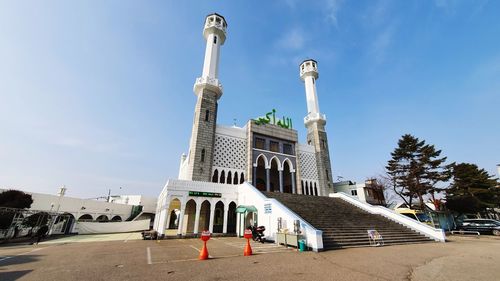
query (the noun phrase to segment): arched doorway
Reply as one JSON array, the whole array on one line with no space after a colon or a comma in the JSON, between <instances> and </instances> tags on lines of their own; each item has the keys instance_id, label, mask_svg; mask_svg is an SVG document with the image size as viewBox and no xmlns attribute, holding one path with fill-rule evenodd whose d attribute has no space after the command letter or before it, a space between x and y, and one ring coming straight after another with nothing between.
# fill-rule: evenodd
<instances>
[{"instance_id":1,"label":"arched doorway","mask_svg":"<svg viewBox=\"0 0 500 281\"><path fill-rule=\"evenodd\" d=\"M93 217L89 214L85 214L83 215L78 218L78 222L89 222L93 221Z\"/></svg>"},{"instance_id":2,"label":"arched doorway","mask_svg":"<svg viewBox=\"0 0 500 281\"><path fill-rule=\"evenodd\" d=\"M225 183L225 172L226 171L222 170L220 175L220 179L219 183L223 183L221 184Z\"/></svg>"},{"instance_id":3,"label":"arched doorway","mask_svg":"<svg viewBox=\"0 0 500 281\"><path fill-rule=\"evenodd\" d=\"M289 161L285 161L283 166L283 170L282 174L283 178L283 192L286 193L292 193L292 184L291 169Z\"/></svg>"},{"instance_id":4,"label":"arched doorway","mask_svg":"<svg viewBox=\"0 0 500 281\"><path fill-rule=\"evenodd\" d=\"M255 184L256 182L256 188L261 191L266 191L266 162L264 158L265 157L259 157L257 161L256 173L255 178L256 176Z\"/></svg>"},{"instance_id":5,"label":"arched doorway","mask_svg":"<svg viewBox=\"0 0 500 281\"><path fill-rule=\"evenodd\" d=\"M214 214L214 218L213 233L221 233L223 232L224 216L224 204L220 201L218 201L215 206Z\"/></svg>"},{"instance_id":6,"label":"arched doorway","mask_svg":"<svg viewBox=\"0 0 500 281\"><path fill-rule=\"evenodd\" d=\"M105 222L109 221L108 217L105 215L101 215L96 218L96 222Z\"/></svg>"},{"instance_id":7,"label":"arched doorway","mask_svg":"<svg viewBox=\"0 0 500 281\"><path fill-rule=\"evenodd\" d=\"M183 228L182 233L193 233L194 231L195 220L196 210L196 202L192 199L186 203L186 205L184 215Z\"/></svg>"},{"instance_id":8,"label":"arched doorway","mask_svg":"<svg viewBox=\"0 0 500 281\"><path fill-rule=\"evenodd\" d=\"M233 184L236 185L238 184L238 174L236 171L234 174Z\"/></svg>"},{"instance_id":9,"label":"arched doorway","mask_svg":"<svg viewBox=\"0 0 500 281\"><path fill-rule=\"evenodd\" d=\"M280 191L279 170L278 172L279 163L277 158L273 158L272 160L271 158L271 163L270 168L271 166L270 173L270 191L273 192L278 192Z\"/></svg>"},{"instance_id":10,"label":"arched doorway","mask_svg":"<svg viewBox=\"0 0 500 281\"><path fill-rule=\"evenodd\" d=\"M211 206L209 201L207 200L205 200L201 205L199 218L198 231L200 232L205 230L209 230L210 222L210 208Z\"/></svg>"},{"instance_id":11,"label":"arched doorway","mask_svg":"<svg viewBox=\"0 0 500 281\"><path fill-rule=\"evenodd\" d=\"M116 222L121 222L122 220L121 216L116 215L112 217L111 221Z\"/></svg>"},{"instance_id":12,"label":"arched doorway","mask_svg":"<svg viewBox=\"0 0 500 281\"><path fill-rule=\"evenodd\" d=\"M228 233L236 233L237 218L236 217L236 207L237 207L235 202L231 202L229 205L228 212L227 232Z\"/></svg>"},{"instance_id":13,"label":"arched doorway","mask_svg":"<svg viewBox=\"0 0 500 281\"><path fill-rule=\"evenodd\" d=\"M168 217L167 220L166 229L178 229L180 214L181 203L179 199L175 198L169 202L169 210L167 213ZM167 231L167 235L175 235L178 233L171 231Z\"/></svg>"},{"instance_id":14,"label":"arched doorway","mask_svg":"<svg viewBox=\"0 0 500 281\"><path fill-rule=\"evenodd\" d=\"M218 181L218 171L216 168L213 174L212 181L212 182L217 183Z\"/></svg>"}]
</instances>

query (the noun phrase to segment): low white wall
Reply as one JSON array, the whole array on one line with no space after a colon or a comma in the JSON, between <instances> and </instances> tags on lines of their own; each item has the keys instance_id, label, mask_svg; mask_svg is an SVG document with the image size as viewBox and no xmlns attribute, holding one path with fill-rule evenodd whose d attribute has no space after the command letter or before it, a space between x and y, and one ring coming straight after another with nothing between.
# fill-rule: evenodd
<instances>
[{"instance_id":1,"label":"low white wall","mask_svg":"<svg viewBox=\"0 0 500 281\"><path fill-rule=\"evenodd\" d=\"M80 234L87 234L110 233L116 233L131 232L145 230L149 229L150 220L140 220L136 221L116 222L99 223L97 222L77 222L78 232Z\"/></svg>"},{"instance_id":2,"label":"low white wall","mask_svg":"<svg viewBox=\"0 0 500 281\"><path fill-rule=\"evenodd\" d=\"M44 194L40 193L26 192L28 194L32 195L33 202L30 208L32 210L36 210L50 212L69 213L73 215L76 220L81 216L85 214L88 214L92 216L94 220L101 215L106 215L110 221L116 215L120 216L122 220L126 220L130 216L131 212L132 206L128 205L112 203L104 201L99 201L91 199L83 199L64 196L60 198L58 195ZM4 191L2 188L0 192Z\"/></svg>"},{"instance_id":3,"label":"low white wall","mask_svg":"<svg viewBox=\"0 0 500 281\"><path fill-rule=\"evenodd\" d=\"M369 213L381 215L387 218L410 228L428 237L437 241L445 242L446 238L444 231L441 229L437 229L400 214L381 206L373 206L370 204L362 202L355 198L347 195L343 193L330 193L328 196L342 199L360 208L369 212Z\"/></svg>"},{"instance_id":4,"label":"low white wall","mask_svg":"<svg viewBox=\"0 0 500 281\"><path fill-rule=\"evenodd\" d=\"M267 198L253 186L246 182L238 186L238 205L252 205L258 209L258 224L266 227L266 231L264 233L268 239L272 239L276 241L276 233L278 232L277 219L281 216L283 224L283 228L287 228L291 232L293 232L293 224L294 220L299 220L302 232L305 234L307 242L307 246L313 249L313 251L318 251L323 249L322 231L316 229L306 221L277 200L272 198ZM271 214L265 214L264 204L271 204Z\"/></svg>"}]
</instances>

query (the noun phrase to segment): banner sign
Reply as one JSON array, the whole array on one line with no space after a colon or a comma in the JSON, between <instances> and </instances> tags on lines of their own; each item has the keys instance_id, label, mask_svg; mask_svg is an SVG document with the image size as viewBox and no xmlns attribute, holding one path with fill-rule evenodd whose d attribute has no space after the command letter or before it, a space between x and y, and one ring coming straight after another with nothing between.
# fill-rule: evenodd
<instances>
[{"instance_id":1,"label":"banner sign","mask_svg":"<svg viewBox=\"0 0 500 281\"><path fill-rule=\"evenodd\" d=\"M222 196L222 194L221 193L209 192L191 191L189 191L189 196L206 197L210 197L221 198Z\"/></svg>"}]
</instances>

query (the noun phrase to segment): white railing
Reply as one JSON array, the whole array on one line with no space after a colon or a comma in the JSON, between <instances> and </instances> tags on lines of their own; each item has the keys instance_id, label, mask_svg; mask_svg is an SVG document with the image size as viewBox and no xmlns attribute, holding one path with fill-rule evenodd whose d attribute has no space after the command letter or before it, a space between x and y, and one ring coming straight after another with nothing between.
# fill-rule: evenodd
<instances>
[{"instance_id":1,"label":"white railing","mask_svg":"<svg viewBox=\"0 0 500 281\"><path fill-rule=\"evenodd\" d=\"M381 215L387 218L403 225L410 228L415 231L420 233L436 241L445 242L446 238L445 234L443 230L434 228L428 225L417 221L408 217L404 216L389 209L381 206L373 206L367 203L362 202L355 198L343 193L330 193L328 196L342 199L360 208L369 212L369 213Z\"/></svg>"},{"instance_id":2,"label":"white railing","mask_svg":"<svg viewBox=\"0 0 500 281\"><path fill-rule=\"evenodd\" d=\"M278 217L281 217L286 227L292 231L293 231L293 222L299 219L302 232L306 239L307 246L311 248L314 251L318 251L323 249L323 244L322 231L315 228L304 219L274 198L268 198L265 196L253 186L248 183L244 183L239 186L239 196L238 201L239 205L253 205L258 209L259 221L259 225L264 225L266 228L266 236L272 237L276 241L276 233L278 232L277 225L277 221ZM270 214L266 214L264 208L264 204L271 204L271 208L272 210Z\"/></svg>"},{"instance_id":3,"label":"white railing","mask_svg":"<svg viewBox=\"0 0 500 281\"><path fill-rule=\"evenodd\" d=\"M223 90L223 86L222 85L219 81L218 79L209 77L198 77L195 81L194 87L194 92L197 94L202 87L206 87L216 92L219 96L222 95Z\"/></svg>"},{"instance_id":4,"label":"white railing","mask_svg":"<svg viewBox=\"0 0 500 281\"><path fill-rule=\"evenodd\" d=\"M310 113L305 117L304 118L304 122L306 123L317 120L321 120L326 121L326 116L325 114L317 113Z\"/></svg>"},{"instance_id":5,"label":"white railing","mask_svg":"<svg viewBox=\"0 0 500 281\"><path fill-rule=\"evenodd\" d=\"M300 70L300 76L301 76L308 72L318 72L317 69L317 67L313 67L312 65L307 66L304 62L303 67L304 65L303 69L301 65Z\"/></svg>"}]
</instances>

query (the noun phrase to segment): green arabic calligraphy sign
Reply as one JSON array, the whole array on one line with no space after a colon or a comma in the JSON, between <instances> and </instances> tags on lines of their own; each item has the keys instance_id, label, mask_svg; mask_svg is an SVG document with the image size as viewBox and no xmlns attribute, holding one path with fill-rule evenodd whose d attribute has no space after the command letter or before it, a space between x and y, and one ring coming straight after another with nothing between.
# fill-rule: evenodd
<instances>
[{"instance_id":1,"label":"green arabic calligraphy sign","mask_svg":"<svg viewBox=\"0 0 500 281\"><path fill-rule=\"evenodd\" d=\"M272 108L272 111L267 113L264 117L260 117L254 120L257 125L270 124L278 125L279 126L286 129L292 129L292 122L291 118L286 117L285 118L284 115L282 119L277 119L276 116L276 110Z\"/></svg>"}]
</instances>

